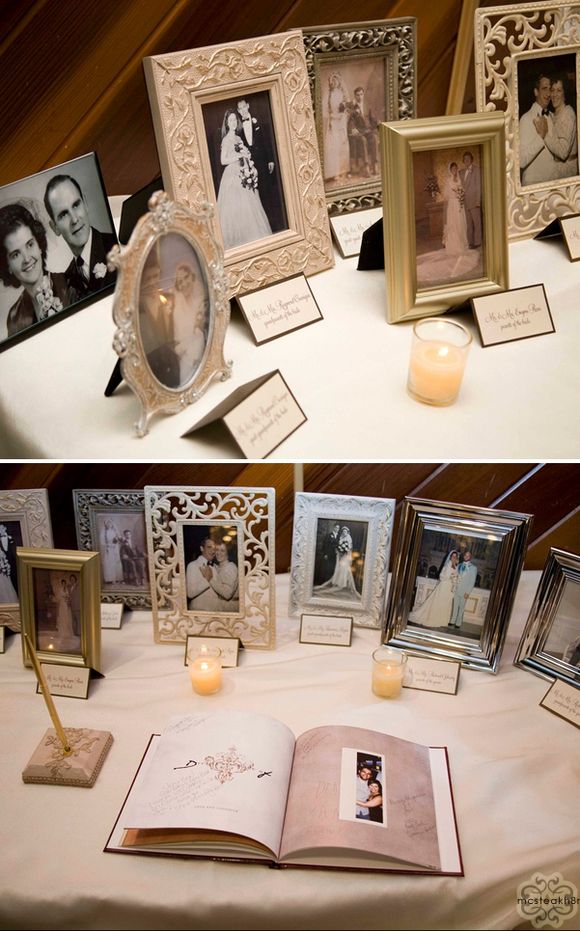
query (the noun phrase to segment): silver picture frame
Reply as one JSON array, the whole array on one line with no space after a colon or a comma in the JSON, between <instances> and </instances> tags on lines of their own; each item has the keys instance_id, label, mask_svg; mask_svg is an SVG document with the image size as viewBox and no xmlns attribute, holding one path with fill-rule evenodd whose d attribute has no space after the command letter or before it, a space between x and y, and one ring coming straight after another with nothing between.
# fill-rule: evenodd
<instances>
[{"instance_id":1,"label":"silver picture frame","mask_svg":"<svg viewBox=\"0 0 580 931\"><path fill-rule=\"evenodd\" d=\"M152 577L152 609L155 641L159 643L182 643L190 635L240 638L245 648L272 649L275 642L275 489L268 488L145 486L145 507L149 561ZM206 578L205 592L194 590L194 581L210 568L211 580ZM196 564L209 539L213 544L213 552L206 554L202 569ZM226 555L223 566L217 566L216 550L225 547ZM235 573L234 583L226 592L225 583Z\"/></svg>"},{"instance_id":2,"label":"silver picture frame","mask_svg":"<svg viewBox=\"0 0 580 931\"><path fill-rule=\"evenodd\" d=\"M524 562L532 515L487 508L408 497L403 503L382 640L410 652L457 660L465 667L496 673L498 669L518 582ZM465 575L468 582L459 582L461 564L471 563L471 569Z\"/></svg>"},{"instance_id":3,"label":"silver picture frame","mask_svg":"<svg viewBox=\"0 0 580 931\"><path fill-rule=\"evenodd\" d=\"M380 628L384 607L394 515L396 503L395 499L309 493L296 493L295 500L289 610L290 615L309 613L328 616L342 614L352 616L355 626Z\"/></svg>"},{"instance_id":4,"label":"silver picture frame","mask_svg":"<svg viewBox=\"0 0 580 931\"><path fill-rule=\"evenodd\" d=\"M552 681L558 679L580 688L580 555L552 547L548 555L525 627L514 658L514 665L527 670L545 679Z\"/></svg>"},{"instance_id":5,"label":"silver picture frame","mask_svg":"<svg viewBox=\"0 0 580 931\"><path fill-rule=\"evenodd\" d=\"M101 564L101 603L122 603L127 609L147 609L151 607L151 594L147 553L144 492L132 490L73 489L73 495L78 549L99 552ZM107 527L107 522L113 522L113 528Z\"/></svg>"},{"instance_id":6,"label":"silver picture frame","mask_svg":"<svg viewBox=\"0 0 580 931\"><path fill-rule=\"evenodd\" d=\"M0 597L0 626L5 626L14 631L19 631L21 627L20 606L18 596L18 581L16 575L16 550L18 546L40 548L50 548L53 544L50 510L47 490L42 488L30 489L0 490L0 575L6 576L1 586L5 594ZM18 597L14 601L12 597L12 588Z\"/></svg>"}]
</instances>

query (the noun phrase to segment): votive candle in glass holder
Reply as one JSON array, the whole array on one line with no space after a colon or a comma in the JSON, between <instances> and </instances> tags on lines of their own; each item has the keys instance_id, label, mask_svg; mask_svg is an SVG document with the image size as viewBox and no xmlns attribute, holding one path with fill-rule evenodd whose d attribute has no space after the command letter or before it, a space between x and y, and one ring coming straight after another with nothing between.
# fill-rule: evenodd
<instances>
[{"instance_id":1,"label":"votive candle in glass holder","mask_svg":"<svg viewBox=\"0 0 580 931\"><path fill-rule=\"evenodd\" d=\"M407 657L405 652L384 645L372 653L372 689L375 695L384 698L397 698L401 692L406 665Z\"/></svg>"},{"instance_id":2,"label":"votive candle in glass holder","mask_svg":"<svg viewBox=\"0 0 580 931\"><path fill-rule=\"evenodd\" d=\"M188 653L188 666L193 690L197 693L203 695L213 694L220 690L222 682L221 649L203 644L200 649L191 649Z\"/></svg>"},{"instance_id":3,"label":"votive candle in glass holder","mask_svg":"<svg viewBox=\"0 0 580 931\"><path fill-rule=\"evenodd\" d=\"M452 404L456 399L460 389L467 357L472 338L468 330L462 325L448 318L426 318L414 322L407 388L408 392L415 400L432 405L443 406Z\"/></svg>"}]
</instances>

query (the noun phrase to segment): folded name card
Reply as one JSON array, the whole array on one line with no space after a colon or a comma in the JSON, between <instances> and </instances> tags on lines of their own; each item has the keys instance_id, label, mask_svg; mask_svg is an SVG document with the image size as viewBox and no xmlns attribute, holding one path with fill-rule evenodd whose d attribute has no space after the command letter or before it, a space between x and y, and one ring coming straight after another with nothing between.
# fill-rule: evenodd
<instances>
[{"instance_id":1,"label":"folded name card","mask_svg":"<svg viewBox=\"0 0 580 931\"><path fill-rule=\"evenodd\" d=\"M480 335L482 346L485 347L555 332L555 330L543 284L537 284L526 287L510 290L477 298L471 300L473 311Z\"/></svg>"},{"instance_id":2,"label":"folded name card","mask_svg":"<svg viewBox=\"0 0 580 931\"><path fill-rule=\"evenodd\" d=\"M221 652L220 658L221 666L224 668L236 667L238 664L239 651L241 644L240 638L226 637L218 637L198 635L188 635L186 639L184 664L187 665L187 661L188 655L195 651L200 654L204 645L218 648Z\"/></svg>"},{"instance_id":3,"label":"folded name card","mask_svg":"<svg viewBox=\"0 0 580 931\"><path fill-rule=\"evenodd\" d=\"M251 330L257 345L261 344L308 325L323 318L305 276L302 274L244 295L236 298L242 312Z\"/></svg>"},{"instance_id":4,"label":"folded name card","mask_svg":"<svg viewBox=\"0 0 580 931\"><path fill-rule=\"evenodd\" d=\"M51 695L86 699L88 695L89 684L91 669L84 667L76 667L59 664L42 663L42 669ZM40 694L40 687L37 682L36 691Z\"/></svg>"},{"instance_id":5,"label":"folded name card","mask_svg":"<svg viewBox=\"0 0 580 931\"><path fill-rule=\"evenodd\" d=\"M331 616L311 614L302 614L300 628L299 642L307 644L319 644L339 646L350 646L352 639L353 620L352 616Z\"/></svg>"},{"instance_id":6,"label":"folded name card","mask_svg":"<svg viewBox=\"0 0 580 931\"><path fill-rule=\"evenodd\" d=\"M562 232L568 251L571 261L580 261L580 214L559 219L560 225Z\"/></svg>"},{"instance_id":7,"label":"folded name card","mask_svg":"<svg viewBox=\"0 0 580 931\"><path fill-rule=\"evenodd\" d=\"M101 603L101 628L112 629L120 629L124 607L124 604L117 604Z\"/></svg>"},{"instance_id":8,"label":"folded name card","mask_svg":"<svg viewBox=\"0 0 580 931\"><path fill-rule=\"evenodd\" d=\"M577 727L580 727L580 689L567 683L563 682L556 679L540 703L540 706L545 708L560 717L568 721Z\"/></svg>"},{"instance_id":9,"label":"folded name card","mask_svg":"<svg viewBox=\"0 0 580 931\"><path fill-rule=\"evenodd\" d=\"M408 655L403 683L403 687L415 689L454 695L457 693L459 676L461 667L459 662L450 660L440 660L412 655Z\"/></svg>"},{"instance_id":10,"label":"folded name card","mask_svg":"<svg viewBox=\"0 0 580 931\"><path fill-rule=\"evenodd\" d=\"M306 421L307 419L280 372L276 370L240 387L189 430L181 435L185 437L192 434L211 424L221 420L233 438L245 458L252 459L265 458Z\"/></svg>"},{"instance_id":11,"label":"folded name card","mask_svg":"<svg viewBox=\"0 0 580 931\"><path fill-rule=\"evenodd\" d=\"M331 229L342 258L347 258L359 255L361 248L363 233L371 226L382 218L382 208L378 207L331 216L330 221Z\"/></svg>"}]
</instances>

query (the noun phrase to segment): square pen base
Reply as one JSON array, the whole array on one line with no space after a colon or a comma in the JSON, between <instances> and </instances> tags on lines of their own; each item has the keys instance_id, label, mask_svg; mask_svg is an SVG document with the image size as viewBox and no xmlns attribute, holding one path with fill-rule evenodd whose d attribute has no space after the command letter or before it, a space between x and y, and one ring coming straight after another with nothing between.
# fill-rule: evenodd
<instances>
[{"instance_id":1,"label":"square pen base","mask_svg":"<svg viewBox=\"0 0 580 931\"><path fill-rule=\"evenodd\" d=\"M113 740L111 732L82 728L65 728L65 733L69 742L71 752L66 754L54 728L48 728L22 773L22 778L25 783L34 783L90 787L94 785Z\"/></svg>"}]
</instances>

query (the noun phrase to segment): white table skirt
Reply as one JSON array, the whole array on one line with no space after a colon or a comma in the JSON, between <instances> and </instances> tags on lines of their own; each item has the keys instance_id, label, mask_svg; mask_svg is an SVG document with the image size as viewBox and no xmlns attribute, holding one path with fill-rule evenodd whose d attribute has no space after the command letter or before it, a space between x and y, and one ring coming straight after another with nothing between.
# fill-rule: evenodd
<instances>
[{"instance_id":1,"label":"white table skirt","mask_svg":"<svg viewBox=\"0 0 580 931\"><path fill-rule=\"evenodd\" d=\"M556 871L580 888L578 777L580 770L580 742L575 727L537 706L550 683L512 665L513 655L537 585L539 572L528 572L520 583L499 675L463 670L457 697L405 690L398 701L379 700L371 693L370 654L380 638L377 631L356 629L350 649L298 644L298 620L287 618L288 576L278 577L278 646L273 652L242 651L239 668L225 670L223 691L206 699L193 694L183 662L183 646L153 644L151 616L144 611L127 617L121 630L103 631L103 679L92 682L89 700L55 699L65 725L112 730L115 742L93 789L22 784L21 772L49 723L42 698L35 694L34 673L22 667L19 636L12 638L0 662L2 868L0 872L0 928L117 929L252 929L382 929L393 928L510 929L523 923L516 911L517 886L538 871L548 876ZM307 870L272 870L264 866L110 854L102 851L151 732L161 730L172 715L231 708L269 713L300 733L317 725L339 723L376 729L421 743L448 746L465 872L465 878L391 875ZM580 928L579 915L563 923L564 931Z\"/></svg>"},{"instance_id":2,"label":"white table skirt","mask_svg":"<svg viewBox=\"0 0 580 931\"><path fill-rule=\"evenodd\" d=\"M4 458L103 459L238 459L241 455L231 440L214 433L204 439L180 436L238 387L279 367L309 420L271 454L276 459L528 459L579 458L580 436L574 425L578 412L578 350L580 343L580 317L577 298L580 281L580 265L568 262L564 242L524 242L510 246L510 279L512 288L544 281L556 329L555 334L482 349L471 314L458 315L474 335L459 401L447 408L433 408L413 401L405 391L411 339L411 324L387 325L384 271L358 272L356 258L342 260L336 252L336 267L309 279L324 320L256 348L239 310L234 311L225 344L226 358L233 361L233 377L225 383L215 382L198 402L176 415L155 417L148 437L137 439L132 428L140 409L136 398L124 385L108 400L103 393L117 357L113 351L112 297L108 297L0 354L0 453Z\"/></svg>"}]
</instances>

